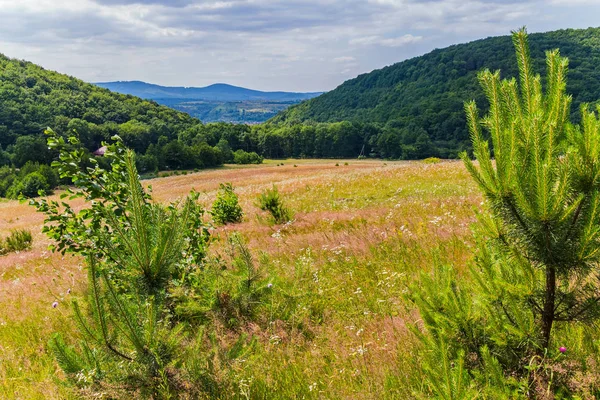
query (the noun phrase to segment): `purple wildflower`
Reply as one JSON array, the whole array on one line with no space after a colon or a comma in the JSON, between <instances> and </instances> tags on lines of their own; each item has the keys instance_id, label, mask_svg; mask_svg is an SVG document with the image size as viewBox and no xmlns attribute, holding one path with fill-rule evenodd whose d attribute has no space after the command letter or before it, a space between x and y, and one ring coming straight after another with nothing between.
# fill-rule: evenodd
<instances>
[{"instance_id":1,"label":"purple wildflower","mask_svg":"<svg viewBox=\"0 0 600 400\"><path fill-rule=\"evenodd\" d=\"M567 349L564 347L560 347L559 350L561 353L565 353Z\"/></svg>"},{"instance_id":2,"label":"purple wildflower","mask_svg":"<svg viewBox=\"0 0 600 400\"><path fill-rule=\"evenodd\" d=\"M70 294L71 292L71 288L68 288L67 290L67 294Z\"/></svg>"},{"instance_id":3,"label":"purple wildflower","mask_svg":"<svg viewBox=\"0 0 600 400\"><path fill-rule=\"evenodd\" d=\"M267 284L267 288L269 288L269 289L273 287L273 285L274 284L271 283Z\"/></svg>"},{"instance_id":4,"label":"purple wildflower","mask_svg":"<svg viewBox=\"0 0 600 400\"><path fill-rule=\"evenodd\" d=\"M53 309L54 308L57 308L58 304L57 300L56 302L55 300L52 304Z\"/></svg>"}]
</instances>

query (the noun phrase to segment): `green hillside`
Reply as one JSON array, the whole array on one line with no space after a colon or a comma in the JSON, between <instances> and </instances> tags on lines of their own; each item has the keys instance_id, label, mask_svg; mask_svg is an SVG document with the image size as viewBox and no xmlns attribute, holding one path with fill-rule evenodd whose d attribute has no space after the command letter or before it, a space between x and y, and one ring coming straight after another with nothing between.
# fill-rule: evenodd
<instances>
[{"instance_id":1,"label":"green hillside","mask_svg":"<svg viewBox=\"0 0 600 400\"><path fill-rule=\"evenodd\" d=\"M46 70L32 63L8 58L0 54L0 145L4 148L15 143L18 136L39 136L48 125L60 133L74 129L78 130L86 147L93 149L116 133L122 135L127 143L138 151L144 151L148 144L157 141L159 136L175 137L177 132L199 123L199 121L182 112L135 97L114 93L66 75Z\"/></svg>"},{"instance_id":2,"label":"green hillside","mask_svg":"<svg viewBox=\"0 0 600 400\"><path fill-rule=\"evenodd\" d=\"M347 81L334 90L290 108L271 120L276 123L351 121L387 125L393 133L387 137L379 135L377 147L394 147L403 135L418 134L425 131L439 149L458 149L468 142L463 106L464 101L475 99L480 106L485 106L483 94L477 82L477 72L485 68L502 70L502 77L511 77L517 74L514 50L509 36L484 39L432 51L425 55L401 62ZM567 91L573 96L573 118L578 121L579 103L592 102L600 98L600 28L591 28L583 30L570 29L530 35L531 53L536 71L545 72L545 51L557 48L570 60Z\"/></svg>"}]
</instances>

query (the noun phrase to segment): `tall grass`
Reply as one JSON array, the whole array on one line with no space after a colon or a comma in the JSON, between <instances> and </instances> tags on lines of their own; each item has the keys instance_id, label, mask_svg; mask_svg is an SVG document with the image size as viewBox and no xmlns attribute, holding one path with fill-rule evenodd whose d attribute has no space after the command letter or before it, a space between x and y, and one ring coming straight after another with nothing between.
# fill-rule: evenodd
<instances>
[{"instance_id":1,"label":"tall grass","mask_svg":"<svg viewBox=\"0 0 600 400\"><path fill-rule=\"evenodd\" d=\"M272 228L251 217L234 227L248 242L231 239L231 225L214 229L209 259L200 286L221 294L218 303L188 296L191 313L211 321L211 328L199 333L198 358L189 364L189 372L201 378L210 365L222 398L413 398L406 383L415 377L419 360L414 355L419 344L407 327L420 319L404 294L421 271L431 271L438 263L466 266L470 258L472 242L469 227L481 200L460 163L442 163L433 165L388 162L354 163L341 171L329 161L301 168L263 166L232 171L203 171L201 181L194 175L158 179L152 182L154 195L166 201L194 186L205 193L203 199L207 205L213 201L220 182L231 181L239 195L239 202L250 217L260 212L255 202L261 188L273 182L286 191L285 202L297 212L292 223ZM45 242L35 243L30 260L24 262L9 255L0 260L1 275L0 296L0 355L0 398L77 398L73 392L54 379L57 368L45 344L52 331L62 330L66 341L75 342L79 336L70 322L70 309L64 305L70 296L84 296L85 275L79 259L44 253ZM39 220L29 217L31 211L21 210L22 219L31 221L28 226L39 230ZM18 204L6 202L0 216L10 215Z\"/></svg>"},{"instance_id":2,"label":"tall grass","mask_svg":"<svg viewBox=\"0 0 600 400\"><path fill-rule=\"evenodd\" d=\"M0 255L5 254L10 252L14 252L26 250L30 248L32 244L33 238L31 233L29 230L21 229L13 230L4 240L0 240Z\"/></svg>"}]
</instances>

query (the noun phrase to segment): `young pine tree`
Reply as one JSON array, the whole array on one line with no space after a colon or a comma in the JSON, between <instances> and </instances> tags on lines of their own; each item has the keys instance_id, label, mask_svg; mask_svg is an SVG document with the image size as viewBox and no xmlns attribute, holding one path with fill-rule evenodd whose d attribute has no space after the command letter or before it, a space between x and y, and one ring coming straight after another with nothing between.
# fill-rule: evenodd
<instances>
[{"instance_id":1,"label":"young pine tree","mask_svg":"<svg viewBox=\"0 0 600 400\"><path fill-rule=\"evenodd\" d=\"M506 258L504 262L513 262L512 268L531 271L532 286L523 301L532 312L539 330L538 351L542 354L551 342L553 325L559 321L580 321L593 319L598 316L600 297L598 290L597 265L600 255L600 122L596 114L585 106L581 109L582 121L579 126L569 123L571 97L565 93L568 60L560 56L558 50L548 51L546 90L542 90L541 77L532 72L526 30L522 29L513 33L520 76L518 85L516 79L501 80L499 72L484 71L478 76L490 105L489 114L480 120L475 102L466 103L466 110L477 166L463 152L462 157L468 170L484 194L490 206L493 222L490 226L489 234L500 251L515 255ZM489 133L492 150L482 132L483 126Z\"/></svg>"},{"instance_id":2,"label":"young pine tree","mask_svg":"<svg viewBox=\"0 0 600 400\"><path fill-rule=\"evenodd\" d=\"M76 137L64 138L47 130L49 146L60 151L60 160L54 163L62 177L69 178L76 188L67 190L63 197L86 199L86 207L77 211L68 203L44 198L31 200L31 204L46 216L43 231L58 244L54 250L86 255L88 272L88 294L84 299L73 301L74 319L79 328L81 340L77 349L68 345L58 333L48 343L63 370L74 383L88 390L102 392L105 387L125 390L139 390L144 398L171 398L184 371L182 358L190 333L185 331L184 319L173 312L171 294L174 288L193 291L187 275L200 269L208 241L207 229L202 222L203 210L198 203L198 193L192 193L183 202L164 205L153 202L140 183L133 152L126 149L119 138L109 147L106 156L111 160L110 169L103 170L94 158L88 162L94 167L82 168L85 155Z\"/></svg>"}]
</instances>

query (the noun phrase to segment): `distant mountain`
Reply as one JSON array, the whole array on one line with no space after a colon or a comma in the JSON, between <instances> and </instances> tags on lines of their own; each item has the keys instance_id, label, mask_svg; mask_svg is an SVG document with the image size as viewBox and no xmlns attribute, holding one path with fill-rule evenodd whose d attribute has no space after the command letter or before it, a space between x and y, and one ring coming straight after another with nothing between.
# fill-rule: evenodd
<instances>
[{"instance_id":1,"label":"distant mountain","mask_svg":"<svg viewBox=\"0 0 600 400\"><path fill-rule=\"evenodd\" d=\"M119 81L115 82L103 82L95 83L95 85L123 94L128 94L147 99L157 100L168 99L194 100L217 101L221 102L254 101L289 102L300 101L310 99L320 95L323 92L306 93L284 92L265 92L219 83L204 87L174 87L162 86L139 81Z\"/></svg>"},{"instance_id":2,"label":"distant mountain","mask_svg":"<svg viewBox=\"0 0 600 400\"><path fill-rule=\"evenodd\" d=\"M390 132L385 139L380 138L378 146L385 148L398 148L398 144L411 144L415 137L425 135L440 149L448 149L442 156L455 157L456 151L470 146L463 106L465 101L475 99L480 107L487 107L485 97L477 80L477 73L484 69L501 70L502 77L517 77L518 73L514 50L510 36L488 38L435 50L427 54L361 75L318 97L291 107L277 115L271 122L291 124L308 121L321 122L349 121L380 124ZM569 58L569 70L567 78L567 91L573 96L572 119L577 121L579 117L579 105L587 102L596 103L600 98L600 28L570 29L529 35L531 53L536 72L545 75L545 51L558 48L562 55ZM393 152L387 154L392 157L399 156Z\"/></svg>"},{"instance_id":3,"label":"distant mountain","mask_svg":"<svg viewBox=\"0 0 600 400\"><path fill-rule=\"evenodd\" d=\"M157 85L139 81L96 82L95 85L118 93L130 95L156 101L160 104L185 112L205 122L223 122L255 124L263 122L274 116L279 112L302 101L319 96L321 92L306 93L284 92L265 92L219 83L204 87L170 87Z\"/></svg>"}]
</instances>

